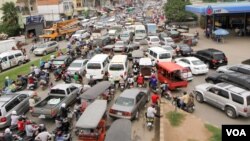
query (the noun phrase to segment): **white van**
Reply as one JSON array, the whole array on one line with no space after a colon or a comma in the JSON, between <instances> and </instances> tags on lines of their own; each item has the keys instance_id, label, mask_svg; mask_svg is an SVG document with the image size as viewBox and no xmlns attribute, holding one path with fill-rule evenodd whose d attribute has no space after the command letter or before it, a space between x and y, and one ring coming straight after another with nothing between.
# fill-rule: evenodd
<instances>
[{"instance_id":1,"label":"white van","mask_svg":"<svg viewBox=\"0 0 250 141\"><path fill-rule=\"evenodd\" d=\"M96 55L90 59L88 63L86 65L86 78L89 79L90 79L90 76L94 77L92 78L95 79L99 79L97 80L103 79L103 77L105 73L108 69L109 60L109 56L106 54L98 54Z\"/></svg>"},{"instance_id":2,"label":"white van","mask_svg":"<svg viewBox=\"0 0 250 141\"><path fill-rule=\"evenodd\" d=\"M25 61L25 56L24 56L22 51L20 50L10 50L12 51L7 51L0 54L0 72L2 72L2 71L10 68L15 66L23 64Z\"/></svg>"},{"instance_id":3,"label":"white van","mask_svg":"<svg viewBox=\"0 0 250 141\"><path fill-rule=\"evenodd\" d=\"M154 66L156 62L171 62L172 60L172 56L171 52L168 51L160 47L150 47L152 48L148 48L148 53L147 51L146 55L153 60L153 64Z\"/></svg>"},{"instance_id":4,"label":"white van","mask_svg":"<svg viewBox=\"0 0 250 141\"><path fill-rule=\"evenodd\" d=\"M135 37L134 37L136 42L138 42L138 41L146 38L147 34L146 29L144 25L136 25L135 28Z\"/></svg>"},{"instance_id":5,"label":"white van","mask_svg":"<svg viewBox=\"0 0 250 141\"><path fill-rule=\"evenodd\" d=\"M16 49L16 44L17 42L13 39L8 39L10 40L6 40L0 41L0 53L2 53L6 51L12 50L12 47L15 47Z\"/></svg>"},{"instance_id":6,"label":"white van","mask_svg":"<svg viewBox=\"0 0 250 141\"><path fill-rule=\"evenodd\" d=\"M111 78L112 76L115 81L119 81L120 76L121 76L122 74L125 79L127 78L128 70L128 60L127 55L115 55L110 62L108 69L108 72Z\"/></svg>"}]
</instances>

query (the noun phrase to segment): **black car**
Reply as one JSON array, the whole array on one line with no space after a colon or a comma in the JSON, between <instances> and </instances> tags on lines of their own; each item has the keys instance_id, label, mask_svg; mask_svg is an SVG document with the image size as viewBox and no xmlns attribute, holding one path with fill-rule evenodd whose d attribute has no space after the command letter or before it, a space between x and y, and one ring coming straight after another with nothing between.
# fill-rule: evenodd
<instances>
[{"instance_id":1,"label":"black car","mask_svg":"<svg viewBox=\"0 0 250 141\"><path fill-rule=\"evenodd\" d=\"M110 37L108 36L103 36L99 38L93 40L93 46L96 47L98 46L101 47L108 45L111 41Z\"/></svg>"},{"instance_id":2,"label":"black car","mask_svg":"<svg viewBox=\"0 0 250 141\"><path fill-rule=\"evenodd\" d=\"M188 56L192 55L193 51L193 50L189 45L185 44L182 44L178 45L178 46L180 50L180 54L183 56Z\"/></svg>"},{"instance_id":3,"label":"black car","mask_svg":"<svg viewBox=\"0 0 250 141\"><path fill-rule=\"evenodd\" d=\"M52 67L55 68L59 67L60 66L64 67L65 68L69 66L73 60L73 58L69 55L63 55L58 57L54 59L53 59L52 63Z\"/></svg>"},{"instance_id":4,"label":"black car","mask_svg":"<svg viewBox=\"0 0 250 141\"><path fill-rule=\"evenodd\" d=\"M228 73L215 73L211 75L210 75L207 77L205 79L206 82L215 84L223 82L229 83L236 86L249 90L250 90L250 76L248 75L243 74L241 73L235 72L232 72Z\"/></svg>"},{"instance_id":5,"label":"black car","mask_svg":"<svg viewBox=\"0 0 250 141\"><path fill-rule=\"evenodd\" d=\"M204 62L204 63L208 65L209 68L218 68L219 66L223 66L228 64L228 62L227 58L223 52L219 50L210 48L208 49L200 50L195 53L194 56L198 58Z\"/></svg>"}]
</instances>

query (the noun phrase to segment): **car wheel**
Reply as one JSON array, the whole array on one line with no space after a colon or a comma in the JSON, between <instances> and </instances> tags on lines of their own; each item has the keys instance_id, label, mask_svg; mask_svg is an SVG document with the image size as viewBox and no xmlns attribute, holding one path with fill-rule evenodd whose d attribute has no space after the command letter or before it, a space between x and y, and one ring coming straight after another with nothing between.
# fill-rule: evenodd
<instances>
[{"instance_id":1,"label":"car wheel","mask_svg":"<svg viewBox=\"0 0 250 141\"><path fill-rule=\"evenodd\" d=\"M236 112L234 108L228 106L228 107L225 108L226 115L231 118L236 118L237 114L236 116Z\"/></svg>"},{"instance_id":2,"label":"car wheel","mask_svg":"<svg viewBox=\"0 0 250 141\"><path fill-rule=\"evenodd\" d=\"M43 54L43 55L47 55L47 51L46 50Z\"/></svg>"},{"instance_id":3,"label":"car wheel","mask_svg":"<svg viewBox=\"0 0 250 141\"><path fill-rule=\"evenodd\" d=\"M196 100L200 103L202 103L204 101L203 97L201 93L197 92L196 96Z\"/></svg>"}]
</instances>

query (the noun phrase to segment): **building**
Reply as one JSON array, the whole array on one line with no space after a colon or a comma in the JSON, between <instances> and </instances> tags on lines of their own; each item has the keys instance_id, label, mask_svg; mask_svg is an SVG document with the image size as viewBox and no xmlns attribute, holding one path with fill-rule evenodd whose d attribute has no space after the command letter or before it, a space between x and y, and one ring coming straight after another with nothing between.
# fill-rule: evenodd
<instances>
[{"instance_id":1,"label":"building","mask_svg":"<svg viewBox=\"0 0 250 141\"><path fill-rule=\"evenodd\" d=\"M2 7L3 4L7 2L12 2L16 3L17 0L0 0L0 6ZM1 17L3 16L2 10L0 10L0 21L2 21Z\"/></svg>"},{"instance_id":2,"label":"building","mask_svg":"<svg viewBox=\"0 0 250 141\"><path fill-rule=\"evenodd\" d=\"M37 5L38 13L44 16L45 20L53 22L54 21L58 21L64 19L70 19L73 15L74 10L73 5L73 4L72 0L37 0Z\"/></svg>"},{"instance_id":3,"label":"building","mask_svg":"<svg viewBox=\"0 0 250 141\"><path fill-rule=\"evenodd\" d=\"M250 34L250 2L236 2L232 3L208 3L210 4L203 3L191 5L188 5L185 7L186 11L201 15L204 19L206 32L210 32L210 35L215 29L219 28L230 29L239 29L244 34Z\"/></svg>"},{"instance_id":4,"label":"building","mask_svg":"<svg viewBox=\"0 0 250 141\"><path fill-rule=\"evenodd\" d=\"M74 15L81 15L85 9L84 6L84 0L73 0L74 11Z\"/></svg>"}]
</instances>

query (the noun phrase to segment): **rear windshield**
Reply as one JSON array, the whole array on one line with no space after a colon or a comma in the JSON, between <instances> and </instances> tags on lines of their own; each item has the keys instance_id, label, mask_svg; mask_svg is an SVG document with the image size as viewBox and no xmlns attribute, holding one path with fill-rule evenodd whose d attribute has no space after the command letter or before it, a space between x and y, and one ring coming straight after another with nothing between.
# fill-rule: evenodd
<instances>
[{"instance_id":1,"label":"rear windshield","mask_svg":"<svg viewBox=\"0 0 250 141\"><path fill-rule=\"evenodd\" d=\"M214 59L216 60L220 60L225 58L224 54L219 52L218 53L214 53L213 56Z\"/></svg>"},{"instance_id":2,"label":"rear windshield","mask_svg":"<svg viewBox=\"0 0 250 141\"><path fill-rule=\"evenodd\" d=\"M115 104L123 106L133 106L134 104L134 99L124 97L120 97L116 100Z\"/></svg>"},{"instance_id":3,"label":"rear windshield","mask_svg":"<svg viewBox=\"0 0 250 141\"><path fill-rule=\"evenodd\" d=\"M203 65L204 63L203 62L199 60L196 60L191 62L195 65Z\"/></svg>"},{"instance_id":4,"label":"rear windshield","mask_svg":"<svg viewBox=\"0 0 250 141\"><path fill-rule=\"evenodd\" d=\"M154 42L158 42L160 40L157 38L152 38L151 41Z\"/></svg>"},{"instance_id":5,"label":"rear windshield","mask_svg":"<svg viewBox=\"0 0 250 141\"><path fill-rule=\"evenodd\" d=\"M51 89L50 93L53 94L60 94L65 95L65 91L60 89Z\"/></svg>"},{"instance_id":6,"label":"rear windshield","mask_svg":"<svg viewBox=\"0 0 250 141\"><path fill-rule=\"evenodd\" d=\"M248 96L246 97L247 105L250 105L250 96Z\"/></svg>"},{"instance_id":7,"label":"rear windshield","mask_svg":"<svg viewBox=\"0 0 250 141\"><path fill-rule=\"evenodd\" d=\"M101 69L101 64L99 63L89 63L87 66L88 69Z\"/></svg>"},{"instance_id":8,"label":"rear windshield","mask_svg":"<svg viewBox=\"0 0 250 141\"><path fill-rule=\"evenodd\" d=\"M162 53L164 54L159 54L159 59L167 59L171 57L169 53Z\"/></svg>"},{"instance_id":9,"label":"rear windshield","mask_svg":"<svg viewBox=\"0 0 250 141\"><path fill-rule=\"evenodd\" d=\"M116 71L124 70L124 66L121 64L111 64L109 68L109 70Z\"/></svg>"}]
</instances>

